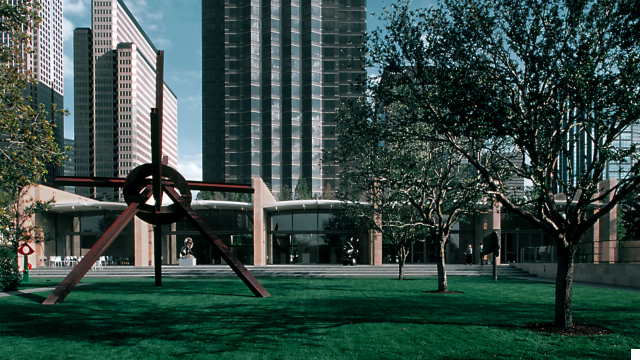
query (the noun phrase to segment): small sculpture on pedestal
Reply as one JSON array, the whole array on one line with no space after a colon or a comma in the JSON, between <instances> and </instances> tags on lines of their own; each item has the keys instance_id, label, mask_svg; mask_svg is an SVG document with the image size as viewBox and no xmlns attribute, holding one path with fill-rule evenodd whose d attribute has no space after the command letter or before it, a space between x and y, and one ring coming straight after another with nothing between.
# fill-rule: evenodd
<instances>
[{"instance_id":1,"label":"small sculpture on pedestal","mask_svg":"<svg viewBox=\"0 0 640 360\"><path fill-rule=\"evenodd\" d=\"M179 263L180 266L196 266L196 260L194 256L192 251L193 245L193 240L190 238L186 238L184 241L184 245L181 249L179 256L180 256Z\"/></svg>"},{"instance_id":2,"label":"small sculpture on pedestal","mask_svg":"<svg viewBox=\"0 0 640 360\"><path fill-rule=\"evenodd\" d=\"M342 251L343 257L343 266L356 266L357 261L356 260L358 254L358 250L356 248L358 244L358 239L354 240L352 237L350 240L346 241Z\"/></svg>"}]
</instances>

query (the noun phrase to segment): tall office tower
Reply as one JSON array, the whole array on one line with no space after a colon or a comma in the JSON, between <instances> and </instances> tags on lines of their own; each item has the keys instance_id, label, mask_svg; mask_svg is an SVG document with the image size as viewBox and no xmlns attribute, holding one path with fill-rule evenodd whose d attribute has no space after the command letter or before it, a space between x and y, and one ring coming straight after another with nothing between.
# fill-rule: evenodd
<instances>
[{"instance_id":1,"label":"tall office tower","mask_svg":"<svg viewBox=\"0 0 640 360\"><path fill-rule=\"evenodd\" d=\"M63 54L62 21L63 17L62 0L40 0L41 8L38 13L41 19L39 27L32 36L35 53L27 55L25 59L25 66L26 70L32 70L36 83L27 85L23 93L27 103L34 108L43 105L47 113L47 120L54 124L54 138L60 150L64 152L64 117L61 113L57 113L52 110L62 110L64 105L63 80ZM47 173L44 177L44 183L49 186L53 186L54 178L63 174L63 167L47 164ZM0 33L2 43L10 41L8 34ZM9 4L14 5L21 0L8 0Z\"/></svg>"},{"instance_id":2,"label":"tall office tower","mask_svg":"<svg viewBox=\"0 0 640 360\"><path fill-rule=\"evenodd\" d=\"M636 125L631 125L621 133L618 139L614 140L614 145L623 150L628 150L632 144L636 144L640 143L640 126ZM631 157L627 157L624 162L609 162L606 167L604 177L605 179L610 178L623 179L627 177L633 163Z\"/></svg>"},{"instance_id":3,"label":"tall office tower","mask_svg":"<svg viewBox=\"0 0 640 360\"><path fill-rule=\"evenodd\" d=\"M158 51L122 0L112 1L92 1L92 29L79 28L74 31L75 136L76 148L76 175L81 176L114 177L126 177L130 171L140 164L151 162L150 135L150 110L155 107L156 77L156 59ZM163 121L163 153L168 156L169 166L176 167L177 161L177 98L165 82L164 86ZM111 199L121 199L121 190L108 188L78 188L77 192L84 196Z\"/></svg>"},{"instance_id":4,"label":"tall office tower","mask_svg":"<svg viewBox=\"0 0 640 360\"><path fill-rule=\"evenodd\" d=\"M348 85L366 73L360 62L360 48L366 28L366 0L232 0L226 1L202 0L203 27L203 177L205 181L224 181L250 183L252 176L261 176L276 194L285 186L294 189L300 177L304 178L314 194L321 194L327 183L334 191L338 184L337 166L320 165L323 149L336 147L334 115L340 96L351 97L360 96Z\"/></svg>"},{"instance_id":5,"label":"tall office tower","mask_svg":"<svg viewBox=\"0 0 640 360\"><path fill-rule=\"evenodd\" d=\"M564 192L569 184L576 186L578 177L582 174L588 172L593 158L597 149L597 144L593 142L594 134L589 134L584 129L577 132L571 132L567 141L569 144L567 148L571 149L570 156L561 156L558 167L559 173L559 180L556 191L559 192ZM629 176L629 172L634 164L633 157L629 156L620 161L611 161L605 164L604 171L600 180L613 178L618 179L624 179ZM613 147L623 150L629 150L633 144L640 142L640 126L632 124L622 131L618 138L613 141Z\"/></svg>"}]
</instances>

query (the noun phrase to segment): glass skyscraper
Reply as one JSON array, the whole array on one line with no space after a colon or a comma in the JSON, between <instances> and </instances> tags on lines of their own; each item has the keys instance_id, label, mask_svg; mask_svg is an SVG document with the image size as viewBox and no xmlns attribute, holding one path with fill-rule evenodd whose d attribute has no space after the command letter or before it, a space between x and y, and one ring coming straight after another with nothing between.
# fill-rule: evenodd
<instances>
[{"instance_id":1,"label":"glass skyscraper","mask_svg":"<svg viewBox=\"0 0 640 360\"><path fill-rule=\"evenodd\" d=\"M340 97L357 97L359 93L352 92L350 84L366 74L360 60L360 50L366 29L366 0L202 0L203 74L203 180L250 183L253 176L260 176L274 193L279 193L284 186L295 188L299 178L304 178L314 194L321 194L328 184L334 191L339 183L337 166L320 164L323 149L336 147L334 116Z\"/></svg>"}]
</instances>

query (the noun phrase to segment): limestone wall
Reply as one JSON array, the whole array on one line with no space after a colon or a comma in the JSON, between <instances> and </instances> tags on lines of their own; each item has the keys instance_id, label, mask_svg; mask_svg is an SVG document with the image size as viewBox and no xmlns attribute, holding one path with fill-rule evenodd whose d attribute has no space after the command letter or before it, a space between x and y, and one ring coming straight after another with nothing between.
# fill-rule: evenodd
<instances>
[{"instance_id":1,"label":"limestone wall","mask_svg":"<svg viewBox=\"0 0 640 360\"><path fill-rule=\"evenodd\" d=\"M640 287L640 264L592 264L580 263L574 265L574 281L579 281L622 286ZM557 264L553 263L515 263L515 267L536 275L542 278L551 278L555 279L557 270Z\"/></svg>"}]
</instances>

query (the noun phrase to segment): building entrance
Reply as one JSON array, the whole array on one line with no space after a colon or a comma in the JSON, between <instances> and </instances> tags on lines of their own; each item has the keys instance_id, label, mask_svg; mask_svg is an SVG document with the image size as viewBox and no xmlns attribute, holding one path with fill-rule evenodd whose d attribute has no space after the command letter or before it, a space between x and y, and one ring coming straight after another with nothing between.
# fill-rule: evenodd
<instances>
[{"instance_id":1,"label":"building entrance","mask_svg":"<svg viewBox=\"0 0 640 360\"><path fill-rule=\"evenodd\" d=\"M501 263L511 263L536 262L539 256L541 251L552 245L543 232L539 231L511 231L501 230L501 246L500 257Z\"/></svg>"}]
</instances>

